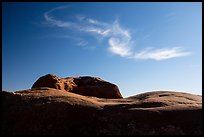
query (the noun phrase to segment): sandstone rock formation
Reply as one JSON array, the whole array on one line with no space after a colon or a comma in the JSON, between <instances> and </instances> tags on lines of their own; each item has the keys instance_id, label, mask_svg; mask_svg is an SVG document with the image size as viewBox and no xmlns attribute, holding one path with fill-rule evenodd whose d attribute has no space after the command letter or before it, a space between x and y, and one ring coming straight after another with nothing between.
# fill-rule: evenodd
<instances>
[{"instance_id":1,"label":"sandstone rock formation","mask_svg":"<svg viewBox=\"0 0 204 137\"><path fill-rule=\"evenodd\" d=\"M35 88L28 90L12 92L5 91L0 92L1 98L1 134L6 135L167 135L202 135L202 96L178 92L163 91L149 92L126 98L115 99L97 98L98 97L85 96L53 88L42 87L40 88Z\"/></svg>"},{"instance_id":2,"label":"sandstone rock formation","mask_svg":"<svg viewBox=\"0 0 204 137\"><path fill-rule=\"evenodd\" d=\"M97 77L84 76L82 77L76 77L60 78L52 74L48 74L39 78L33 85L32 88L44 87L48 87L57 89L62 90L66 90L66 91L82 95L89 96L93 96L101 98L122 98L122 96L117 86L116 85L105 81Z\"/></svg>"}]
</instances>

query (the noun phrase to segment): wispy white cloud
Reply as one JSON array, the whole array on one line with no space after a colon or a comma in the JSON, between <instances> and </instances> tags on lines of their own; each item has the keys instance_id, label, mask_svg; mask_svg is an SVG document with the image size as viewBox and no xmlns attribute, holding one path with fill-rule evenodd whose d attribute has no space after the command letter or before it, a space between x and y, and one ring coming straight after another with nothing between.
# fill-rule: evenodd
<instances>
[{"instance_id":1,"label":"wispy white cloud","mask_svg":"<svg viewBox=\"0 0 204 137\"><path fill-rule=\"evenodd\" d=\"M130 46L131 40L131 36L128 30L121 27L119 22L120 21L116 20L111 24L112 23L108 23L102 22L92 18L89 18L83 15L77 15L76 17L80 22L81 20L81 24L77 23L79 24L69 21L62 21L53 17L52 14L54 11L66 8L69 6L64 6L62 7L58 7L46 12L45 12L44 16L47 22L55 26L65 28L73 28L77 31L88 32L86 33L94 34L97 38L97 36L104 37L108 38L109 50L111 52L115 54L119 55L123 57L130 56L132 53ZM81 42L76 45L85 45L84 43L82 44Z\"/></svg>"},{"instance_id":2,"label":"wispy white cloud","mask_svg":"<svg viewBox=\"0 0 204 137\"><path fill-rule=\"evenodd\" d=\"M147 49L148 50L144 50L136 54L134 55L136 56L132 56L132 58L137 59L141 59L145 60L149 59L158 60L156 61L162 60L178 57L190 55L190 52L186 52L182 51L182 48L180 47L175 47L173 48L165 48L153 50Z\"/></svg>"},{"instance_id":3,"label":"wispy white cloud","mask_svg":"<svg viewBox=\"0 0 204 137\"><path fill-rule=\"evenodd\" d=\"M122 57L129 57L133 55L132 46L133 41L132 40L130 32L128 30L121 27L118 20L115 20L111 28L110 37L108 42L109 44L109 51Z\"/></svg>"},{"instance_id":4,"label":"wispy white cloud","mask_svg":"<svg viewBox=\"0 0 204 137\"><path fill-rule=\"evenodd\" d=\"M90 34L91 34L97 38L107 38L108 40L108 51L119 56L131 59L144 59L142 60L150 59L160 61L158 60L163 60L177 57L186 56L190 54L190 52L185 52L181 50L181 47L166 48L150 50L151 49L146 49L138 53L134 52L133 47L133 43L132 37L130 31L126 28L122 27L118 20L116 20L112 23L108 23L99 21L95 19L87 17L83 15L76 15L76 19L80 22L63 21L55 18L55 17L51 14L57 10L68 8L70 6L62 6L50 10L44 13L44 17L47 22L52 25L58 27L63 28L72 29L76 31L83 32ZM81 41L76 44L79 46L84 46L88 44L88 42L86 41Z\"/></svg>"},{"instance_id":5,"label":"wispy white cloud","mask_svg":"<svg viewBox=\"0 0 204 137\"><path fill-rule=\"evenodd\" d=\"M87 18L87 21L91 24L97 25L102 27L106 27L110 26L110 24L96 20L97 19Z\"/></svg>"},{"instance_id":6,"label":"wispy white cloud","mask_svg":"<svg viewBox=\"0 0 204 137\"><path fill-rule=\"evenodd\" d=\"M81 40L81 41L77 43L77 45L83 47L87 45L89 43L87 41Z\"/></svg>"},{"instance_id":7,"label":"wispy white cloud","mask_svg":"<svg viewBox=\"0 0 204 137\"><path fill-rule=\"evenodd\" d=\"M59 6L61 7L57 7L50 10L44 13L44 17L46 21L52 25L59 27L70 27L74 24L73 23L66 21L66 22L59 20L55 19L51 14L53 12L57 10L68 8L70 6Z\"/></svg>"},{"instance_id":8,"label":"wispy white cloud","mask_svg":"<svg viewBox=\"0 0 204 137\"><path fill-rule=\"evenodd\" d=\"M109 34L110 30L111 29L105 29L97 27L86 27L80 30L82 31L89 32L95 34L97 34L103 37L107 36Z\"/></svg>"},{"instance_id":9,"label":"wispy white cloud","mask_svg":"<svg viewBox=\"0 0 204 137\"><path fill-rule=\"evenodd\" d=\"M122 57L127 57L132 56L132 50L127 44L129 43L125 41L124 42L120 42L122 41L118 38L111 37L109 40L109 46L110 44L109 49L109 51L113 52L112 53L120 55Z\"/></svg>"}]
</instances>

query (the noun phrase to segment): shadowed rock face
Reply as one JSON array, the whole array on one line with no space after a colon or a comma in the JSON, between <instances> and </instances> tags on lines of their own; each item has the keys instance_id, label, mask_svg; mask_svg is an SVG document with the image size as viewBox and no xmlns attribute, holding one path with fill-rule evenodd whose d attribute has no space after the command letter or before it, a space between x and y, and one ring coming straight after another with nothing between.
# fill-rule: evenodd
<instances>
[{"instance_id":1,"label":"shadowed rock face","mask_svg":"<svg viewBox=\"0 0 204 137\"><path fill-rule=\"evenodd\" d=\"M66 91L82 95L87 96L92 96L102 98L122 98L122 96L117 86L116 85L105 81L99 78L95 77L86 76L82 77L77 77L59 78L53 74L49 74L39 78L33 85L32 88L44 87L48 87L57 89L62 90L66 90Z\"/></svg>"},{"instance_id":2,"label":"shadowed rock face","mask_svg":"<svg viewBox=\"0 0 204 137\"><path fill-rule=\"evenodd\" d=\"M202 96L178 92L163 91L149 92L133 96L126 98L114 99L96 98L98 97L85 96L53 88L41 87L28 90L12 92L4 91L0 92L1 98L1 134L6 135L187 135L202 135ZM79 83L75 81L73 82L76 84L86 85L86 81Z\"/></svg>"}]
</instances>

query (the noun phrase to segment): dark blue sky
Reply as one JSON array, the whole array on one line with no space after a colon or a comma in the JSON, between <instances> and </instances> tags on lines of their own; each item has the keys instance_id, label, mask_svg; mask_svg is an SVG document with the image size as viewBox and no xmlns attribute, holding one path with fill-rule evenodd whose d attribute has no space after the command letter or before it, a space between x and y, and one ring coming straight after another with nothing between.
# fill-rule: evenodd
<instances>
[{"instance_id":1,"label":"dark blue sky","mask_svg":"<svg viewBox=\"0 0 204 137\"><path fill-rule=\"evenodd\" d=\"M3 89L13 91L31 88L32 84L41 76L50 73L55 74L60 77L77 76L87 75L100 77L105 80L112 82L118 85L123 95L128 96L148 91L157 90L172 90L190 92L188 93L202 94L201 62L202 48L202 3L185 2L177 3L162 3L158 2L132 3L93 3L33 2L29 2L25 3L21 2L16 3L2 2L2 59Z\"/></svg>"}]
</instances>

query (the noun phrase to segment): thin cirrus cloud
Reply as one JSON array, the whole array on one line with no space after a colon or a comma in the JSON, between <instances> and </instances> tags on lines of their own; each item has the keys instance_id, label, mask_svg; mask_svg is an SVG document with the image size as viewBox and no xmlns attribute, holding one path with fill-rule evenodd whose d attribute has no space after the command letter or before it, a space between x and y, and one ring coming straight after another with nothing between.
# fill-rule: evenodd
<instances>
[{"instance_id":1,"label":"thin cirrus cloud","mask_svg":"<svg viewBox=\"0 0 204 137\"><path fill-rule=\"evenodd\" d=\"M163 60L177 57L186 56L192 54L189 52L183 52L181 47L176 47L172 48L165 48L153 50L147 49L148 50L144 50L138 53L134 56L131 58L138 59L144 59L142 60L153 59L159 61L159 60Z\"/></svg>"},{"instance_id":2,"label":"thin cirrus cloud","mask_svg":"<svg viewBox=\"0 0 204 137\"><path fill-rule=\"evenodd\" d=\"M78 46L82 46L82 47L88 44L88 42L86 41L81 40L81 41L77 43Z\"/></svg>"},{"instance_id":3,"label":"thin cirrus cloud","mask_svg":"<svg viewBox=\"0 0 204 137\"><path fill-rule=\"evenodd\" d=\"M133 50L133 46L134 40L133 42L132 37L130 32L127 28L123 28L120 24L118 20L116 20L112 23L108 23L99 21L95 19L80 15L76 15L76 22L67 21L63 21L55 18L54 16L53 18L53 12L55 12L58 10L62 10L70 7L68 6L61 6L52 9L44 13L44 17L45 19L50 25L62 28L72 29L72 30L80 32L84 32L90 34L91 34L97 38L101 39L106 38L108 39L108 48L107 48L111 53L130 59L141 60L145 60L150 59L158 61L178 57L190 55L190 52L184 52L181 47L166 48L150 50L151 49L145 49L140 52L136 52ZM77 44L77 45L84 46L88 44L88 42L84 41L82 42Z\"/></svg>"}]
</instances>

